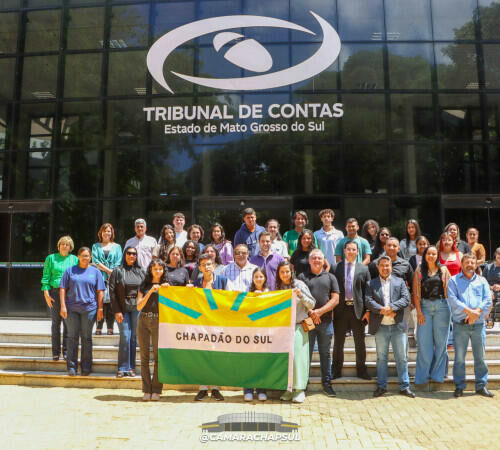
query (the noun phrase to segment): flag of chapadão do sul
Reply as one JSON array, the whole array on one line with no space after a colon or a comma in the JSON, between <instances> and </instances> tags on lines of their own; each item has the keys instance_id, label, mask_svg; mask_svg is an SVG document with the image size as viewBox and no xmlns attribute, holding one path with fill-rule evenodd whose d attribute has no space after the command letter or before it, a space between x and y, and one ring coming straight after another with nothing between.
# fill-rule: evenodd
<instances>
[{"instance_id":1,"label":"flag of chapad\u00e3o do sul","mask_svg":"<svg viewBox=\"0 0 500 450\"><path fill-rule=\"evenodd\" d=\"M282 390L291 390L293 382L293 354L295 319L295 307L291 289L259 294L185 287L166 287L159 290L159 380L163 383L264 388Z\"/></svg>"}]
</instances>

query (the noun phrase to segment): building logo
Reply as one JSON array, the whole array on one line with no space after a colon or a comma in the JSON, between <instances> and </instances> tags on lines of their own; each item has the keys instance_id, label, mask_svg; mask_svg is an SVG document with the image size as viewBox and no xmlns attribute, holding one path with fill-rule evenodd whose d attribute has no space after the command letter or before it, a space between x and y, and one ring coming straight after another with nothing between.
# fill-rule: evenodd
<instances>
[{"instance_id":1,"label":"building logo","mask_svg":"<svg viewBox=\"0 0 500 450\"><path fill-rule=\"evenodd\" d=\"M170 93L174 93L167 83L164 76L164 65L169 55L180 46L193 39L212 33L217 33L213 39L213 48L219 53L226 44L232 44L223 55L225 59L238 67L260 74L246 77L234 78L210 78L193 76L177 72L173 69L168 72L194 84L217 89L247 91L268 89L285 86L303 81L320 73L329 67L337 58L340 52L340 39L334 28L320 16L311 11L312 15L318 22L323 34L323 40L318 50L309 58L289 68L267 73L274 66L272 57L265 47L254 39L247 38L242 34L227 30L254 27L268 27L293 30L315 35L313 31L291 22L266 16L243 15L223 16L200 20L179 27L167 33L155 42L148 53L147 58L148 70L156 81Z\"/></svg>"}]
</instances>

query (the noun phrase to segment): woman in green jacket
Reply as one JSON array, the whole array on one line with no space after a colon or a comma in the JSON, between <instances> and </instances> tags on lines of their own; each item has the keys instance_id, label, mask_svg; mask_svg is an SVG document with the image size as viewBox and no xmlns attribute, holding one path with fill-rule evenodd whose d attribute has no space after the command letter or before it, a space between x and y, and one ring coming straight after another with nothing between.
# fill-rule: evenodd
<instances>
[{"instance_id":1,"label":"woman in green jacket","mask_svg":"<svg viewBox=\"0 0 500 450\"><path fill-rule=\"evenodd\" d=\"M52 322L51 329L52 350L53 360L55 361L59 360L61 348L61 338L60 334L61 322L63 323L63 356L66 360L67 338L67 329L65 321L60 315L59 285L63 274L68 268L78 264L78 258L70 252L74 249L74 244L71 236L62 236L57 243L58 253L49 254L44 262L42 279L41 280L41 289L44 295L45 301L50 309Z\"/></svg>"}]
</instances>

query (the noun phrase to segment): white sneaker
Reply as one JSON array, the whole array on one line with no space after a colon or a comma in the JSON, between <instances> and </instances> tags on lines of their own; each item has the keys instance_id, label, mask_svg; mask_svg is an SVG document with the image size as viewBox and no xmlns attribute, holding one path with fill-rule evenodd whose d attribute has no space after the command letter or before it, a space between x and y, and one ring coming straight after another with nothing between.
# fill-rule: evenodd
<instances>
[{"instance_id":1,"label":"white sneaker","mask_svg":"<svg viewBox=\"0 0 500 450\"><path fill-rule=\"evenodd\" d=\"M306 397L306 396L304 391L299 391L293 395L293 402L296 403L303 403Z\"/></svg>"},{"instance_id":2,"label":"white sneaker","mask_svg":"<svg viewBox=\"0 0 500 450\"><path fill-rule=\"evenodd\" d=\"M156 393L153 393L151 396L151 400L154 401L159 401L160 399L160 394Z\"/></svg>"},{"instance_id":3,"label":"white sneaker","mask_svg":"<svg viewBox=\"0 0 500 450\"><path fill-rule=\"evenodd\" d=\"M254 401L253 400L253 393L247 393L245 394L244 395L244 400L248 402Z\"/></svg>"},{"instance_id":4,"label":"white sneaker","mask_svg":"<svg viewBox=\"0 0 500 450\"><path fill-rule=\"evenodd\" d=\"M144 393L142 400L145 401L150 401L151 399L151 394L147 393Z\"/></svg>"},{"instance_id":5,"label":"white sneaker","mask_svg":"<svg viewBox=\"0 0 500 450\"><path fill-rule=\"evenodd\" d=\"M265 401L267 400L267 396L266 393L259 393L258 396L258 400L261 401Z\"/></svg>"}]
</instances>

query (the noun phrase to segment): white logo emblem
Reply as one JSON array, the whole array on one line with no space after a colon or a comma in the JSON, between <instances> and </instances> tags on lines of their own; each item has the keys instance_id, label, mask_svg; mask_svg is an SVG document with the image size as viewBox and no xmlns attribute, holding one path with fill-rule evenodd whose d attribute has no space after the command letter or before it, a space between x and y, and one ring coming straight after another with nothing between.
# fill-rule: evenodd
<instances>
[{"instance_id":1,"label":"white logo emblem","mask_svg":"<svg viewBox=\"0 0 500 450\"><path fill-rule=\"evenodd\" d=\"M179 27L167 33L155 42L148 53L147 58L148 70L156 81L170 93L174 93L165 80L163 73L163 66L168 56L178 47L188 41L207 34L217 32L213 40L213 45L217 53L225 45L232 41L237 42L225 52L224 58L237 66L247 70L259 73L266 72L272 68L273 62L271 55L260 43L235 32L222 31L237 28L260 27L269 27L290 29L314 35L314 32L294 23L269 17L248 15L234 15L217 17L197 21ZM314 12L310 11L321 27L323 35L323 40L320 47L312 56L300 63L287 69L265 74L239 78L207 78L188 75L170 70L171 73L189 82L207 87L228 90L256 90L269 89L288 85L306 80L320 73L329 67L337 58L340 52L340 39L337 33L330 24Z\"/></svg>"}]
</instances>

